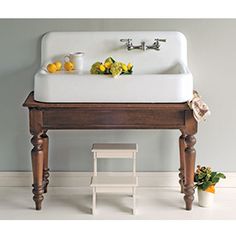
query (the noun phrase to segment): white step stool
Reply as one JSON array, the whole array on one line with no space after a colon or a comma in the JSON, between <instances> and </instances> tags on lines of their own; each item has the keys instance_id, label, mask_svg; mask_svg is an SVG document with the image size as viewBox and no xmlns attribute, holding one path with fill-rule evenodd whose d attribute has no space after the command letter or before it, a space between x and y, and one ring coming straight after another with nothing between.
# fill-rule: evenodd
<instances>
[{"instance_id":1,"label":"white step stool","mask_svg":"<svg viewBox=\"0 0 236 236\"><path fill-rule=\"evenodd\" d=\"M95 214L96 208L96 192L104 192L103 188L110 189L119 188L123 187L127 188L131 188L132 192L133 202L133 214L135 214L136 206L136 188L138 184L138 179L136 176L136 154L138 151L137 144L125 143L126 144L116 143L97 144L93 144L92 149L94 160L94 171L90 186L93 188L93 196L92 213ZM132 176L98 176L97 167L97 159L101 159L104 158L115 158L120 159L127 158L133 160L133 169Z\"/></svg>"}]
</instances>

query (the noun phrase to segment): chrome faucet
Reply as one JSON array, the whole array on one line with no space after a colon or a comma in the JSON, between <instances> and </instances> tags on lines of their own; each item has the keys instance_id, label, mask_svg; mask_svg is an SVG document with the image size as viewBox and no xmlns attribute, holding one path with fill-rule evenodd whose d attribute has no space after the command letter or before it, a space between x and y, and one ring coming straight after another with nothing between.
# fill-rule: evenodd
<instances>
[{"instance_id":1,"label":"chrome faucet","mask_svg":"<svg viewBox=\"0 0 236 236\"><path fill-rule=\"evenodd\" d=\"M125 44L127 48L127 50L131 50L138 49L145 51L149 49L160 50L160 42L166 42L166 39L155 39L153 45L149 46L143 41L142 40L141 45L133 45L132 40L133 39L120 39L121 42L125 42Z\"/></svg>"}]
</instances>

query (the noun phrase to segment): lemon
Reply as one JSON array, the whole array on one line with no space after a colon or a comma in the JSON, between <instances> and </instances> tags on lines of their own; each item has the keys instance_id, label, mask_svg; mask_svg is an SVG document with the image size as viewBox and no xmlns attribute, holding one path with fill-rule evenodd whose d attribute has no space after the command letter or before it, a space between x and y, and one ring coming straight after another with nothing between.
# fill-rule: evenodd
<instances>
[{"instance_id":1,"label":"lemon","mask_svg":"<svg viewBox=\"0 0 236 236\"><path fill-rule=\"evenodd\" d=\"M133 65L130 63L128 63L127 68L128 70L132 69Z\"/></svg>"},{"instance_id":2,"label":"lemon","mask_svg":"<svg viewBox=\"0 0 236 236\"><path fill-rule=\"evenodd\" d=\"M122 70L125 72L129 71L128 70L127 66L124 64L122 64Z\"/></svg>"},{"instance_id":3,"label":"lemon","mask_svg":"<svg viewBox=\"0 0 236 236\"><path fill-rule=\"evenodd\" d=\"M101 64L99 67L100 71L103 72L107 69L106 68L105 66Z\"/></svg>"},{"instance_id":4,"label":"lemon","mask_svg":"<svg viewBox=\"0 0 236 236\"><path fill-rule=\"evenodd\" d=\"M74 68L74 66L72 62L69 61L64 63L64 67L66 71L72 71Z\"/></svg>"},{"instance_id":5,"label":"lemon","mask_svg":"<svg viewBox=\"0 0 236 236\"><path fill-rule=\"evenodd\" d=\"M57 61L53 63L57 68L57 71L60 71L62 68L62 63L59 61Z\"/></svg>"},{"instance_id":6,"label":"lemon","mask_svg":"<svg viewBox=\"0 0 236 236\"><path fill-rule=\"evenodd\" d=\"M57 70L57 68L55 64L48 64L47 67L48 72L51 73L55 73Z\"/></svg>"},{"instance_id":7,"label":"lemon","mask_svg":"<svg viewBox=\"0 0 236 236\"><path fill-rule=\"evenodd\" d=\"M112 63L110 62L106 62L105 61L104 66L109 69L110 68Z\"/></svg>"}]
</instances>

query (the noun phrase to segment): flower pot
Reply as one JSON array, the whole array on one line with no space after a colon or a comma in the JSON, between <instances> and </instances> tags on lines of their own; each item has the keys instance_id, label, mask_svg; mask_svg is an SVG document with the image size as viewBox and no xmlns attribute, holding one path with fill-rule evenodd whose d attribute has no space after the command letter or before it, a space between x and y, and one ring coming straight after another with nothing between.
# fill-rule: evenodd
<instances>
[{"instance_id":1,"label":"flower pot","mask_svg":"<svg viewBox=\"0 0 236 236\"><path fill-rule=\"evenodd\" d=\"M214 201L215 193L210 192L206 191L204 191L198 188L198 202L199 206L204 207L208 207L212 206L212 205Z\"/></svg>"}]
</instances>

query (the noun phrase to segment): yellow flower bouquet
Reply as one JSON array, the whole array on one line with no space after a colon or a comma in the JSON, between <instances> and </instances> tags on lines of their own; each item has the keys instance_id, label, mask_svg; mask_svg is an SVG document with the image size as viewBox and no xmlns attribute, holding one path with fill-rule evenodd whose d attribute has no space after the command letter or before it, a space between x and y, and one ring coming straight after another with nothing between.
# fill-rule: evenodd
<instances>
[{"instance_id":1,"label":"yellow flower bouquet","mask_svg":"<svg viewBox=\"0 0 236 236\"><path fill-rule=\"evenodd\" d=\"M116 62L112 57L108 57L105 61L104 63L100 62L97 62L92 65L90 71L91 74L105 74L103 75L111 74L112 76L112 77L116 78L121 74L132 74L133 66L131 63L126 64L121 62Z\"/></svg>"}]
</instances>

